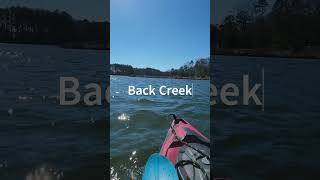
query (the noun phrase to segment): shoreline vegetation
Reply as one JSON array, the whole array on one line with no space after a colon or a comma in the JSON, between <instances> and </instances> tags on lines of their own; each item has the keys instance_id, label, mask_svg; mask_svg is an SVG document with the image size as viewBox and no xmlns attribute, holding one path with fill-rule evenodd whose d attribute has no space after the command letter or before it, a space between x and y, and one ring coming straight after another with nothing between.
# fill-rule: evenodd
<instances>
[{"instance_id":1,"label":"shoreline vegetation","mask_svg":"<svg viewBox=\"0 0 320 180\"><path fill-rule=\"evenodd\" d=\"M161 71L157 69L151 68L137 68L130 66L132 65L118 64L111 64L110 67L110 75L116 75L134 77L156 78L162 78L183 79L205 80L209 80L209 74L210 58L203 58L193 61L193 60L188 62L182 66L180 68L176 69L173 68L167 71Z\"/></svg>"},{"instance_id":2,"label":"shoreline vegetation","mask_svg":"<svg viewBox=\"0 0 320 180\"><path fill-rule=\"evenodd\" d=\"M271 57L280 58L299 59L297 58L305 59L320 60L320 48L318 49L310 48L306 48L305 50L297 52L293 52L289 50L285 50L267 49L217 49L213 50L213 56L217 55L226 56L238 56L259 57Z\"/></svg>"},{"instance_id":3,"label":"shoreline vegetation","mask_svg":"<svg viewBox=\"0 0 320 180\"><path fill-rule=\"evenodd\" d=\"M278 0L271 6L267 0L254 0L248 7L229 14L224 19L220 24L211 24L211 55L239 56L266 57L293 58L320 59L320 36L317 35L320 30L320 24L315 22L320 22L320 3L313 0ZM47 45L52 45L63 48L70 49L79 49L110 50L110 23L106 21L102 22L89 21L85 19L81 20L76 19L66 12L57 10L51 11L43 9L38 9L16 6L12 7L0 8L0 43L7 43Z\"/></svg>"},{"instance_id":4,"label":"shoreline vegetation","mask_svg":"<svg viewBox=\"0 0 320 180\"><path fill-rule=\"evenodd\" d=\"M112 74L110 75L119 76L134 77L149 78L156 78L171 79L178 79L193 80L210 80L210 77L203 77L205 78L197 77L188 77L172 76L160 76L144 75L122 75L116 74Z\"/></svg>"},{"instance_id":5,"label":"shoreline vegetation","mask_svg":"<svg viewBox=\"0 0 320 180\"><path fill-rule=\"evenodd\" d=\"M320 38L319 34L320 30L320 2L315 0L275 0L274 4L269 4L269 0L253 0L247 7L233 11L224 17L223 21L217 24L211 24L211 55L243 56L270 57L291 58L320 59Z\"/></svg>"},{"instance_id":6,"label":"shoreline vegetation","mask_svg":"<svg viewBox=\"0 0 320 180\"><path fill-rule=\"evenodd\" d=\"M0 8L0 42L3 43L29 44L46 45L54 45L62 48L81 49L110 50L110 46L109 39L110 23L106 21L101 22L89 21L85 19L81 20L76 19L66 12L57 10L53 11L16 6L12 7Z\"/></svg>"},{"instance_id":7,"label":"shoreline vegetation","mask_svg":"<svg viewBox=\"0 0 320 180\"><path fill-rule=\"evenodd\" d=\"M2 44L11 44L24 45L22 44L31 45L43 45L52 46L65 49L77 49L82 50L80 49L87 50L110 50L110 49L105 47L104 45L100 43L90 42L69 42L61 44L54 44L44 43L40 43L22 42L24 43L18 42L0 42Z\"/></svg>"}]
</instances>

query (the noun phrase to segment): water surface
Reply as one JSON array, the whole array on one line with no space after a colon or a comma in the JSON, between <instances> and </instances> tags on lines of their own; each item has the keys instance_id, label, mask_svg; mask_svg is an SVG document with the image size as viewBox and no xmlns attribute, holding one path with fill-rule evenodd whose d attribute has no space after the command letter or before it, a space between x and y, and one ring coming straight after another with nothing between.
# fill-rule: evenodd
<instances>
[{"instance_id":1,"label":"water surface","mask_svg":"<svg viewBox=\"0 0 320 180\"><path fill-rule=\"evenodd\" d=\"M213 107L211 112L213 119L211 134L214 142L214 172L216 177L226 178L239 180L278 179L320 179L319 167L320 155L320 111L320 90L319 77L320 61L316 60L293 59L277 58L243 57L216 56L212 64L211 71L212 81L219 87L226 83L234 83L242 87L242 79L244 74L249 74L250 84L261 83L262 79L262 69L264 69L265 83L265 109L263 113L260 106L251 105L247 106L240 105L232 107L218 105Z\"/></svg>"},{"instance_id":2,"label":"water surface","mask_svg":"<svg viewBox=\"0 0 320 180\"><path fill-rule=\"evenodd\" d=\"M64 49L53 46L5 44L0 44L0 126L0 179L17 180L24 179L35 171L45 167L52 168L66 179L102 179L106 176L105 172L107 159L106 155L108 148L105 140L108 132L107 121L109 113L105 106L88 107L81 103L74 106L61 106L58 101L59 89L59 77L64 76L71 76L79 78L81 88L88 83L99 83L104 87L108 78L106 65L107 55L105 51Z\"/></svg>"},{"instance_id":3,"label":"water surface","mask_svg":"<svg viewBox=\"0 0 320 180\"><path fill-rule=\"evenodd\" d=\"M187 120L208 137L209 137L210 131L209 80L191 80L173 79L151 78L136 77L116 76L111 76L110 87L110 95L111 99L110 103L111 125L111 179L140 179L147 159L151 154L159 152L168 130L170 121L167 119L167 115L173 113ZM156 96L128 96L128 85L133 85L137 87L147 87L151 85L157 89L163 85L170 87L184 87L187 85L191 86L193 84L194 90L193 96L161 96L158 92Z\"/></svg>"}]
</instances>

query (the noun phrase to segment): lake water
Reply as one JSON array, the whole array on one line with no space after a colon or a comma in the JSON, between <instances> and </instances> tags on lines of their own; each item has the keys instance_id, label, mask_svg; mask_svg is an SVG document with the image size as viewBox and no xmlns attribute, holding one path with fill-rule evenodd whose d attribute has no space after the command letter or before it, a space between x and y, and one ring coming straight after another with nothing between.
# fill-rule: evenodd
<instances>
[{"instance_id":1,"label":"lake water","mask_svg":"<svg viewBox=\"0 0 320 180\"><path fill-rule=\"evenodd\" d=\"M211 139L214 143L214 173L216 177L235 179L319 179L320 125L320 92L319 78L320 61L271 58L237 57L217 56L212 64L212 81L219 87L226 83L242 84L243 74L249 74L250 83L261 83L263 68L265 79L265 111L253 104L249 106L239 105L232 107L216 104L209 113L209 81L179 80L115 76L111 76L111 110L110 114L111 156L111 170L113 179L139 179L148 156L159 151L168 129L169 123L166 119L167 114L174 113L188 120L208 137L211 132ZM103 51L63 49L51 46L0 44L0 179L17 180L23 179L47 166L68 179L103 179L106 175L107 162L109 123L108 125L109 113L107 105L103 106L88 107L81 103L75 106L66 107L58 104L59 80L60 76L73 76L80 79L80 87L90 82L105 85L108 80L107 54ZM194 96L141 96L127 96L127 85L146 86L150 84L155 85L182 86L189 84L194 84ZM209 117L210 113L212 117L211 131Z\"/></svg>"},{"instance_id":2,"label":"lake water","mask_svg":"<svg viewBox=\"0 0 320 180\"><path fill-rule=\"evenodd\" d=\"M232 180L290 179L320 179L319 165L320 157L320 102L320 83L319 79L320 61L316 60L289 59L281 58L240 57L216 56L212 65L211 74L213 83L220 87L226 83L234 83L240 86L242 85L242 79L244 74L249 74L250 84L261 83L262 79L262 69L264 69L265 88L265 102L264 113L259 106L252 104L249 106L240 105L232 107L217 105L212 108L211 114L213 118L211 137L214 142L214 177L228 178Z\"/></svg>"},{"instance_id":3,"label":"lake water","mask_svg":"<svg viewBox=\"0 0 320 180\"><path fill-rule=\"evenodd\" d=\"M19 45L11 44L0 44L0 140L0 179L13 180L20 180L32 177L31 172L38 172L45 167L52 168L67 179L103 179L106 175L107 149L106 140L109 127L107 125L109 114L108 108L104 106L88 107L81 104L74 106L61 106L58 101L59 89L59 77L64 76L71 76L79 78L80 86L90 83L99 83L105 86L107 79L107 55L105 51L64 49L52 46Z\"/></svg>"},{"instance_id":4,"label":"lake water","mask_svg":"<svg viewBox=\"0 0 320 180\"><path fill-rule=\"evenodd\" d=\"M148 158L151 154L159 152L168 130L170 122L166 116L173 113L187 120L208 137L209 137L210 131L209 81L207 80L191 80L173 79L151 78L135 77L115 76L111 76L110 87L110 94L111 98L110 102L111 130L111 140L110 144L111 148L111 179L140 179L143 172L143 168ZM187 85L191 86L193 84L194 89L193 96L161 96L158 92L156 96L128 96L128 85L133 85L137 87L147 87L151 85L157 89L163 85L170 87L184 87Z\"/></svg>"}]
</instances>

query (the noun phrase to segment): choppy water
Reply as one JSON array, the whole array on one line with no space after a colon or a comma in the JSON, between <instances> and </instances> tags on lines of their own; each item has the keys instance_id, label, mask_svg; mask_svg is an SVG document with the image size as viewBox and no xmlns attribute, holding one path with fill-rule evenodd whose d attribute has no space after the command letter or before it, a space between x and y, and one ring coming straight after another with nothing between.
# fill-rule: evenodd
<instances>
[{"instance_id":1,"label":"choppy water","mask_svg":"<svg viewBox=\"0 0 320 180\"><path fill-rule=\"evenodd\" d=\"M210 117L209 96L209 80L187 80L137 77L111 76L110 87L110 93L111 99L110 103L111 125L111 179L138 179L142 176L143 168L147 159L151 154L159 152L168 130L170 121L167 120L167 115L173 113L191 122L199 130L209 137L210 131ZM193 84L194 90L193 96L163 96L159 95L153 96L128 96L128 85L134 85L137 87L146 87L150 85L157 88L163 85L174 87L182 87Z\"/></svg>"},{"instance_id":2,"label":"choppy water","mask_svg":"<svg viewBox=\"0 0 320 180\"><path fill-rule=\"evenodd\" d=\"M140 78L111 76L111 172L114 179L138 179L141 175L145 162L150 154L158 152L165 137L169 123L165 117L170 113L175 113L191 122L207 136L211 133L211 138L214 142L214 173L216 177L235 179L319 179L320 141L320 112L320 87L318 77L320 66L320 61L270 58L227 57L217 56L212 65L212 80L218 87L226 83L242 84L242 74L249 74L252 83L262 81L261 68L265 73L265 109L263 113L260 106L239 106L231 107L217 105L212 108L211 114L213 118L211 132L209 128L209 81L176 80L153 78ZM88 107L81 104L70 107L59 106L57 100L60 75L80 77L80 85L95 82L103 85L108 78L106 63L107 55L103 51L63 49L49 46L17 45L0 44L0 179L25 179L47 167L52 168L67 179L104 179L106 169L107 138L109 111L105 106ZM128 84L140 86L152 84L158 86L163 84L178 85L194 83L195 91L194 97L166 97L152 96L144 97L128 96L126 92Z\"/></svg>"},{"instance_id":3,"label":"choppy water","mask_svg":"<svg viewBox=\"0 0 320 180\"><path fill-rule=\"evenodd\" d=\"M106 65L108 55L104 51L63 49L52 46L18 45L12 44L0 44L0 140L0 179L23 179L36 176L44 169L52 169L67 179L102 179L106 176L105 172L107 159L106 155L107 151L106 141L108 129L107 122L109 111L105 106L87 107L81 103L75 106L66 107L58 104L59 86L59 76L73 76L79 78L80 86L90 83L99 83L104 86L108 78Z\"/></svg>"},{"instance_id":4,"label":"choppy water","mask_svg":"<svg viewBox=\"0 0 320 180\"><path fill-rule=\"evenodd\" d=\"M239 180L272 179L320 179L320 174L319 169L320 153L320 92L319 75L320 61L316 60L246 57L238 57L216 56L212 65L212 78L214 83L221 87L225 83L234 83L242 85L242 74L249 74L252 83L261 83L262 76L261 71L263 68L265 72L265 111L261 112L261 107L253 106L244 106L240 105L233 107L218 105L212 108L213 121L211 135L214 142L214 173L216 177L226 178Z\"/></svg>"}]
</instances>

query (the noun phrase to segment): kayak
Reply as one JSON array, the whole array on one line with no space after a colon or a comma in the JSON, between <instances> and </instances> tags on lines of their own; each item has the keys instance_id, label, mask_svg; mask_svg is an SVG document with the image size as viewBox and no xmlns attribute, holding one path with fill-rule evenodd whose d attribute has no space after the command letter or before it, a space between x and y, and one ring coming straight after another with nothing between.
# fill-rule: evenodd
<instances>
[{"instance_id":1,"label":"kayak","mask_svg":"<svg viewBox=\"0 0 320 180\"><path fill-rule=\"evenodd\" d=\"M156 154L151 155L148 160L146 166L144 170L144 174L142 178L142 180L179 180L176 170L172 163L165 157L157 153L154 153Z\"/></svg>"},{"instance_id":2,"label":"kayak","mask_svg":"<svg viewBox=\"0 0 320 180\"><path fill-rule=\"evenodd\" d=\"M175 115L171 115L173 119L172 123L171 123L166 137L159 154L152 155L153 159L149 158L144 172L143 179L147 179L151 180L155 179L160 180L161 175L163 172L158 172L161 167L168 169L174 168L177 177L182 180L210 180L210 140L190 124L190 123L183 119L178 119ZM158 160L155 161L155 158L162 159L161 156L166 158L170 163L163 163L163 165L160 165ZM147 172L151 171L153 172L152 178ZM156 165L157 169L154 169L154 163L159 163ZM177 178L169 178L173 180ZM154 173L156 171L156 176ZM170 175L172 177L175 175ZM172 171L169 172L172 174Z\"/></svg>"}]
</instances>

